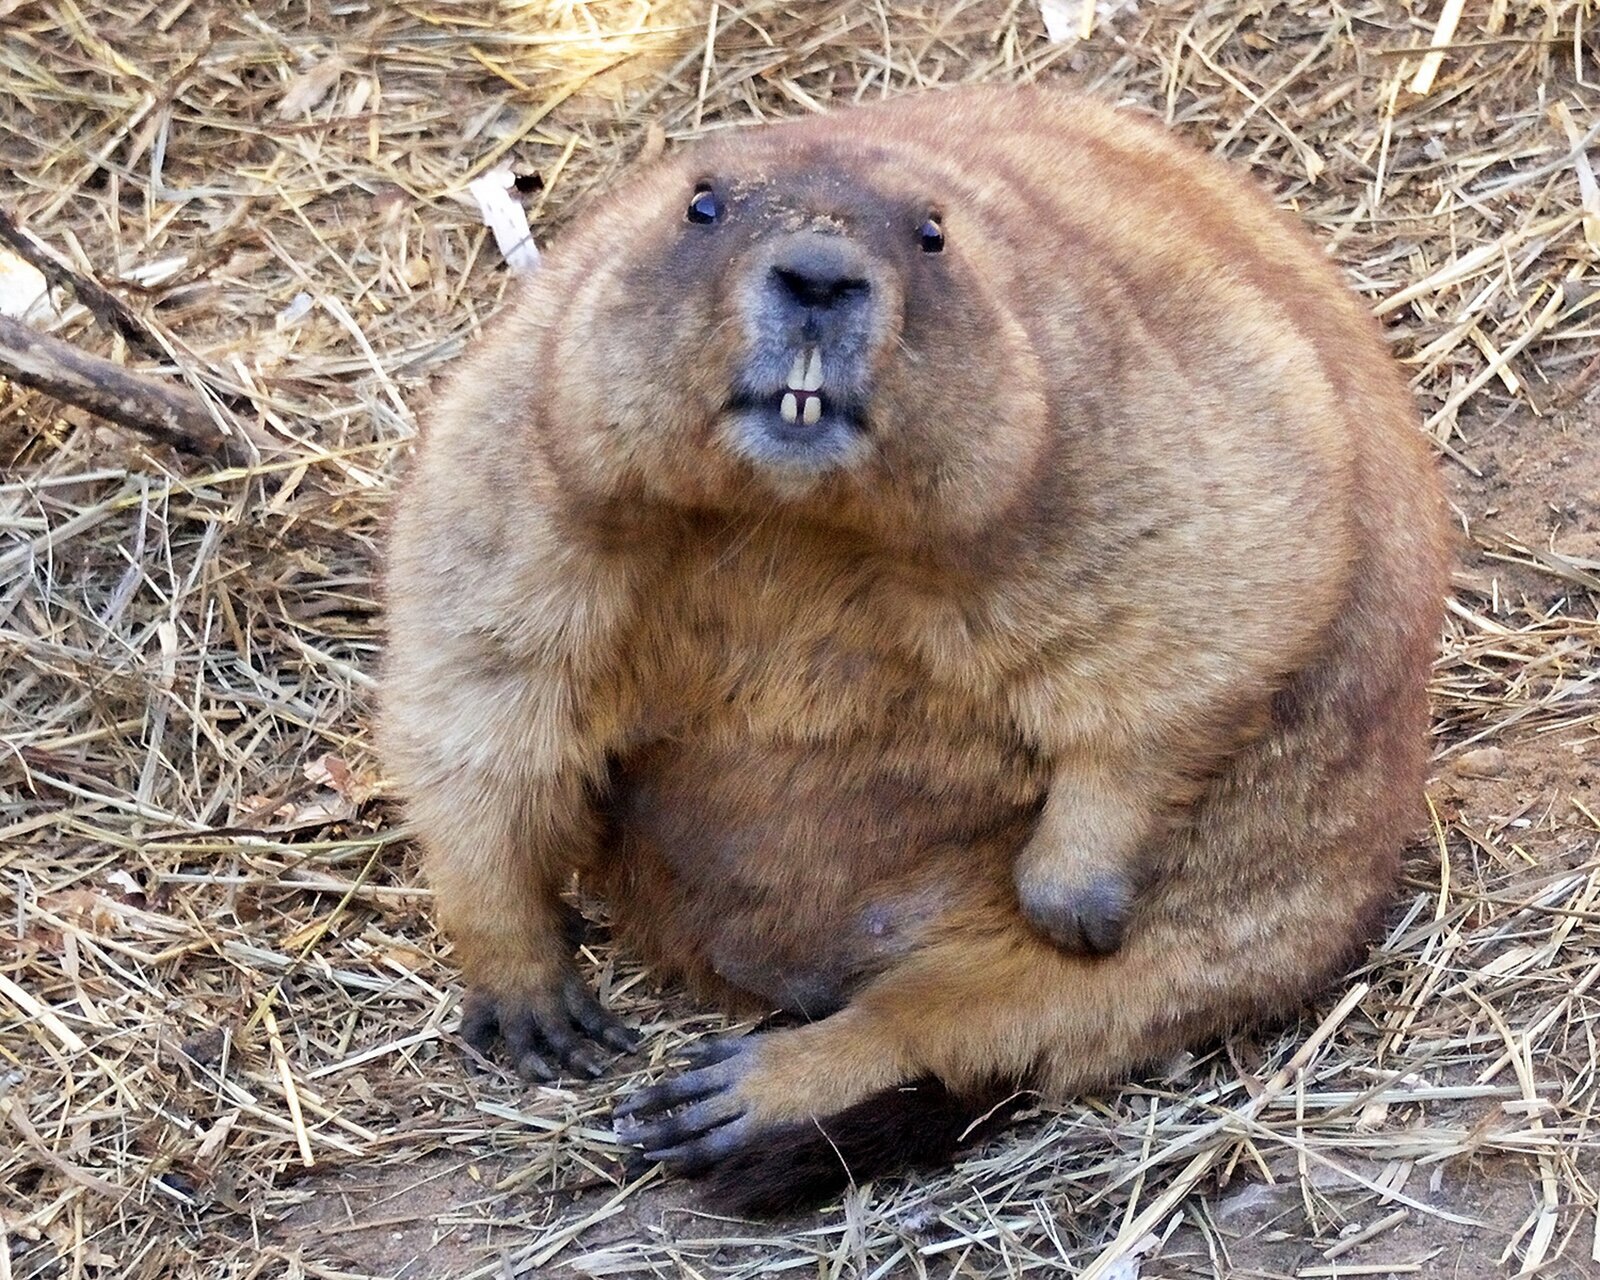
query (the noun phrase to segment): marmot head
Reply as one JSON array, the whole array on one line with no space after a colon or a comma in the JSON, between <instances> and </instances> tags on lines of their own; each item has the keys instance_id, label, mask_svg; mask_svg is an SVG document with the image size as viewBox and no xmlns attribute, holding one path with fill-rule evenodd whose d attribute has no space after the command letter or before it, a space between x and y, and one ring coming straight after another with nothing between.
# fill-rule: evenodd
<instances>
[{"instance_id":1,"label":"marmot head","mask_svg":"<svg viewBox=\"0 0 1600 1280\"><path fill-rule=\"evenodd\" d=\"M604 200L547 254L532 309L548 312L551 337L535 400L552 446L591 486L709 509L770 509L775 500L845 524L915 523L936 510L941 524L970 525L1026 476L1044 437L1047 398L1032 337L1007 305L1026 270L1007 249L1020 227L1003 191L891 109L862 109L796 123L735 132L656 166Z\"/></svg>"}]
</instances>

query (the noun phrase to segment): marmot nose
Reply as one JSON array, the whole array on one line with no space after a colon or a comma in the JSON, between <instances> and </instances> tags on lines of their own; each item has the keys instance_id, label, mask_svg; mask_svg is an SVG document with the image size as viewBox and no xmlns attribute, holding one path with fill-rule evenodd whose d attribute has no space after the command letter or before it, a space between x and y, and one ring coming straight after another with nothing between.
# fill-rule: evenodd
<instances>
[{"instance_id":1,"label":"marmot nose","mask_svg":"<svg viewBox=\"0 0 1600 1280\"><path fill-rule=\"evenodd\" d=\"M807 308L828 309L864 300L871 290L862 255L851 244L835 236L815 236L793 245L773 263L770 270L773 288L781 297Z\"/></svg>"}]
</instances>

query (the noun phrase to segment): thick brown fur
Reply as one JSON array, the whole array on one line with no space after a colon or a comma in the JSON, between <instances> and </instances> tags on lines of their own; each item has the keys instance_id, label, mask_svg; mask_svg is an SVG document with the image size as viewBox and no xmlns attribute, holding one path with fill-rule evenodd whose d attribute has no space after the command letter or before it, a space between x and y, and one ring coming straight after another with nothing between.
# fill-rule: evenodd
<instances>
[{"instance_id":1,"label":"thick brown fur","mask_svg":"<svg viewBox=\"0 0 1600 1280\"><path fill-rule=\"evenodd\" d=\"M766 1138L871 1115L871 1099L930 1076L956 1097L990 1098L996 1080L1062 1093L1097 1085L1227 1028L1291 1010L1357 954L1388 901L1425 776L1426 683L1446 587L1446 540L1432 464L1406 391L1370 319L1306 236L1239 177L1138 119L1043 89L965 89L731 135L669 159L602 200L554 247L522 297L459 369L434 410L393 528L385 738L483 1034L498 1025L516 1056L593 1071L585 1034L620 1043L574 981L557 897L574 868L609 900L622 937L704 996L742 1008L789 1007L816 1020L743 1040L737 1053L632 1108L643 1141L670 1162L783 1182ZM807 473L756 458L729 395L755 341L750 297L793 244L849 250L849 284L871 299L862 416L837 463ZM685 220L697 183L723 201L715 226ZM929 213L946 237L942 253L918 246Z\"/></svg>"}]
</instances>

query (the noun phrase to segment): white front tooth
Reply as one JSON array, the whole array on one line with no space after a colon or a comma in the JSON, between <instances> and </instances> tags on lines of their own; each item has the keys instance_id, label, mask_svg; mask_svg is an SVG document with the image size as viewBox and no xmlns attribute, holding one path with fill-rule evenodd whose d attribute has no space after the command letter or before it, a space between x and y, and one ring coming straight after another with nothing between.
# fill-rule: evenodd
<instances>
[{"instance_id":1,"label":"white front tooth","mask_svg":"<svg viewBox=\"0 0 1600 1280\"><path fill-rule=\"evenodd\" d=\"M803 413L803 423L809 426L814 425L819 421L822 413L822 403L820 397L813 395L806 398Z\"/></svg>"},{"instance_id":2,"label":"white front tooth","mask_svg":"<svg viewBox=\"0 0 1600 1280\"><path fill-rule=\"evenodd\" d=\"M823 369L820 348L812 348L810 359L804 373L804 379L801 385L804 390L815 392L823 386Z\"/></svg>"},{"instance_id":3,"label":"white front tooth","mask_svg":"<svg viewBox=\"0 0 1600 1280\"><path fill-rule=\"evenodd\" d=\"M788 385L799 390L804 380L806 367L804 350L800 350L795 353L788 379Z\"/></svg>"},{"instance_id":4,"label":"white front tooth","mask_svg":"<svg viewBox=\"0 0 1600 1280\"><path fill-rule=\"evenodd\" d=\"M798 404L795 394L786 392L781 399L780 408L780 414L785 422L791 424L796 422L798 414ZM808 402L808 411L811 406Z\"/></svg>"}]
</instances>

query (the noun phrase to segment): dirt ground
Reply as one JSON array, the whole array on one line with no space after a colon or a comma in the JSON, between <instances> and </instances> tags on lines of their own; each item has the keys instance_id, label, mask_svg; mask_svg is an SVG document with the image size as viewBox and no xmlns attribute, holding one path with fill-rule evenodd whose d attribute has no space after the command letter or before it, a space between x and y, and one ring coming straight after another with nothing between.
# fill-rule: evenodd
<instances>
[{"instance_id":1,"label":"dirt ground","mask_svg":"<svg viewBox=\"0 0 1600 1280\"><path fill-rule=\"evenodd\" d=\"M196 396L258 452L226 464L175 451L0 379L0 1280L497 1280L530 1275L735 1280L784 1272L827 1280L1085 1274L1097 1279L1600 1276L1600 793L1600 206L1596 18L1587 0L1500 0L1463 9L1452 34L1435 0L1115 0L1097 5L1089 38L1049 39L1034 0L788 4L785 0L411 0L395 6L298 0L0 0L0 208L41 240L67 277L100 280L130 311L124 329L60 285L28 323ZM455 1035L460 987L369 735L383 616L375 582L386 502L439 374L506 299L509 277L465 186L496 164L510 165L542 245L639 159L712 130L940 82L1063 81L1148 112L1249 170L1331 248L1404 360L1461 521L1461 564L1435 680L1434 826L1415 841L1387 935L1364 967L1289 1026L1213 1045L1128 1088L1037 1110L948 1170L861 1188L821 1212L770 1224L709 1215L691 1185L631 1171L610 1128L610 1105L723 1024L597 939L583 961L606 1001L645 1033L645 1050L593 1085L532 1087L467 1059ZM1252 1100L1312 1036L1306 1069L1256 1114Z\"/></svg>"}]
</instances>

